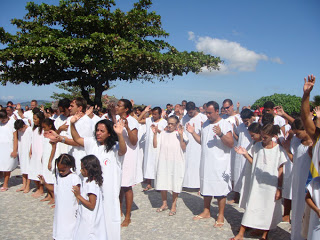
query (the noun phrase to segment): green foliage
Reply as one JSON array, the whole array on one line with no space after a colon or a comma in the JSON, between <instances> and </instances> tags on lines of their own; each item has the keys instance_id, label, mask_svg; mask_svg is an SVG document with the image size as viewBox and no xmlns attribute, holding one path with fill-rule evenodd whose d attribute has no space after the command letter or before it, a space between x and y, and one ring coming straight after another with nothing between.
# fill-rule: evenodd
<instances>
[{"instance_id":1,"label":"green foliage","mask_svg":"<svg viewBox=\"0 0 320 240\"><path fill-rule=\"evenodd\" d=\"M283 107L284 111L288 113L289 114L296 112L298 113L300 112L301 102L301 97L295 96L296 95L282 94L272 94L274 95L262 97L254 102L254 103L251 108L256 110L257 106L262 107L266 101L271 101L276 105L274 106L280 105Z\"/></svg>"},{"instance_id":2,"label":"green foliage","mask_svg":"<svg viewBox=\"0 0 320 240\"><path fill-rule=\"evenodd\" d=\"M152 4L151 0L141 0L134 4L133 8L126 13L115 7L115 0L61 0L58 6L51 5L43 3L39 5L32 2L28 3L26 7L27 13L24 19L13 19L12 23L20 30L13 36L0 27L0 43L5 44L6 48L0 50L0 81L4 85L8 82L16 84L23 82L39 85L68 81L68 86L79 86L82 96L92 105L97 103L100 107L102 93L110 87L113 81L120 80L131 82L135 80L150 81L155 78L160 81L190 72L199 73L202 67L206 67L210 70L217 69L221 59L198 52L181 52L162 39L170 35L161 28L161 17L154 12L148 10ZM93 102L90 98L90 89L95 89Z\"/></svg>"},{"instance_id":3,"label":"green foliage","mask_svg":"<svg viewBox=\"0 0 320 240\"><path fill-rule=\"evenodd\" d=\"M314 108L316 106L320 106L320 95L315 95L313 98L312 106L313 104Z\"/></svg>"}]
</instances>

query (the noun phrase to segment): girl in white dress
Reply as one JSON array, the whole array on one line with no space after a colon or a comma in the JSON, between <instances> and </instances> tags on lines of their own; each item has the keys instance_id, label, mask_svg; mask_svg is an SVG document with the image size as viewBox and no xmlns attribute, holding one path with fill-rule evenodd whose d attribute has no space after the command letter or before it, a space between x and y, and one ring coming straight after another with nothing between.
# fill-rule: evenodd
<instances>
[{"instance_id":1,"label":"girl in white dress","mask_svg":"<svg viewBox=\"0 0 320 240\"><path fill-rule=\"evenodd\" d=\"M42 175L39 175L40 182L48 189L50 189L50 191L54 191L55 197L55 208L53 226L53 239L58 240L72 240L75 229L76 223L76 218L78 206L77 198L75 196L72 191L74 186L80 186L81 181L79 176L75 172L75 159L71 155L65 154L61 154L55 161L55 179L54 186L47 183Z\"/></svg>"},{"instance_id":2,"label":"girl in white dress","mask_svg":"<svg viewBox=\"0 0 320 240\"><path fill-rule=\"evenodd\" d=\"M79 202L79 207L77 215L77 223L73 239L76 240L99 240L103 240L107 239L106 227L105 225L104 216L101 187L103 182L102 172L101 168L100 163L96 156L92 155L88 155L81 159L81 173L84 178L82 182L81 191L81 195L79 186L73 186L73 192L75 196Z\"/></svg>"},{"instance_id":3,"label":"girl in white dress","mask_svg":"<svg viewBox=\"0 0 320 240\"><path fill-rule=\"evenodd\" d=\"M176 214L176 206L178 195L181 192L185 169L185 161L184 154L188 140L181 125L178 129L179 121L178 117L174 116L170 116L168 119L168 123L167 130L160 133L159 140L157 136L158 132L157 126L153 126L152 130L154 134L153 145L156 149L158 147L157 167L156 184L156 189L161 191L162 202L163 202L161 207L157 209L157 212L161 212L168 209L167 200L167 191L170 190L172 191L172 207L169 213L169 216L172 216Z\"/></svg>"},{"instance_id":4,"label":"girl in white dress","mask_svg":"<svg viewBox=\"0 0 320 240\"><path fill-rule=\"evenodd\" d=\"M127 147L124 138L122 134L124 126L124 122L121 118L116 124L108 120L102 120L97 123L95 127L95 138L91 137L84 138L80 137L74 125L74 123L81 117L76 114L70 120L71 133L74 141L85 148L86 155L93 154L99 159L102 169L103 183L102 188L104 201L103 205L105 221L107 232L107 239L120 240L120 233L121 229L120 225L121 221L119 196L121 184L121 171L123 156L127 152Z\"/></svg>"},{"instance_id":5,"label":"girl in white dress","mask_svg":"<svg viewBox=\"0 0 320 240\"><path fill-rule=\"evenodd\" d=\"M47 183L52 185L53 187L54 181L54 174L52 164L53 159L57 158L56 157L55 152L56 154L56 143L50 141L50 140L47 136L50 130L51 130L55 131L54 120L50 119L51 118L47 118L43 121L42 125L44 132L43 148L42 161L42 167L43 165L42 171L43 175L46 180ZM49 201L48 205L49 204L54 204L54 192L50 191L51 190L47 188L48 192L47 196L43 199L40 201Z\"/></svg>"},{"instance_id":6,"label":"girl in white dress","mask_svg":"<svg viewBox=\"0 0 320 240\"><path fill-rule=\"evenodd\" d=\"M9 118L7 114L6 110L0 110L0 150L1 154L0 163L0 172L3 172L4 178L3 186L0 188L0 192L4 192L8 190L8 184L11 172L16 168L18 163L17 158L18 145L17 140L17 133L14 128L14 124L13 121L9 121Z\"/></svg>"},{"instance_id":7,"label":"girl in white dress","mask_svg":"<svg viewBox=\"0 0 320 240\"><path fill-rule=\"evenodd\" d=\"M28 179L28 167L30 159L30 156L29 156L32 139L32 128L27 125L22 119L19 119L15 121L14 126L18 133L18 152L19 156L20 168L22 176L23 183L21 188L15 191L22 191L27 194L30 190L30 179Z\"/></svg>"},{"instance_id":8,"label":"girl in white dress","mask_svg":"<svg viewBox=\"0 0 320 240\"><path fill-rule=\"evenodd\" d=\"M43 133L42 123L45 118L44 113L40 111L33 115L33 122L34 124L33 129L32 142L31 146L30 155L31 155L29 164L28 177L30 180L34 180L37 190L36 192L31 195L36 198L37 198L43 195L43 185L39 183L38 175L43 173L42 172L42 164L41 160L43 152L43 142L44 138Z\"/></svg>"},{"instance_id":9,"label":"girl in white dress","mask_svg":"<svg viewBox=\"0 0 320 240\"><path fill-rule=\"evenodd\" d=\"M279 126L268 124L262 127L261 133L262 141L261 143L257 143L249 150L250 156L247 150L241 147L236 147L235 149L238 154L242 154L246 157L248 161L252 162L252 172L250 184L250 190L247 204L245 212L243 216L239 233L232 239L243 239L245 231L247 227L263 230L262 239L267 239L267 237L269 230L274 228L282 221L281 200L281 194L283 178L283 165L286 161L285 151L276 143L271 139L280 132Z\"/></svg>"}]
</instances>

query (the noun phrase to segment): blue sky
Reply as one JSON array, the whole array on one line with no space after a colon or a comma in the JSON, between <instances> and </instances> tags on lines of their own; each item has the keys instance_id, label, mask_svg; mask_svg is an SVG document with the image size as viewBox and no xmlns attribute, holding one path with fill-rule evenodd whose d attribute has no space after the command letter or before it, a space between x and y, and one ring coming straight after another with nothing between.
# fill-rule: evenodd
<instances>
[{"instance_id":1,"label":"blue sky","mask_svg":"<svg viewBox=\"0 0 320 240\"><path fill-rule=\"evenodd\" d=\"M225 98L230 98L235 102L239 101L243 105L252 104L258 98L276 93L294 94L298 96L302 95L303 78L310 74L316 75L318 80L312 94L320 94L320 1L314 0L302 1L294 0L246 1L225 1L205 0L199 1L183 0L159 0L154 2L152 10L161 15L163 27L170 35L166 40L180 51L200 51L220 57L224 62L220 71L209 72L205 71L198 75L190 73L182 77L177 77L164 83L146 83L136 82L131 84L124 82L116 82L116 87L105 93L121 98L135 99L135 103L157 105L163 107L167 103L179 103L184 99L192 101L199 105L210 100L216 100L220 105ZM10 99L15 103L23 100L40 99L50 100L53 91L60 92L54 85L37 87L25 84L17 85L0 86L0 99L6 101ZM1 0L0 23L7 31L14 33L15 29L10 23L11 18L22 18L26 12L24 8L27 1L21 0L17 1ZM116 0L117 6L124 10L130 9L135 0ZM35 1L55 4L59 1L51 0L45 1Z\"/></svg>"}]
</instances>

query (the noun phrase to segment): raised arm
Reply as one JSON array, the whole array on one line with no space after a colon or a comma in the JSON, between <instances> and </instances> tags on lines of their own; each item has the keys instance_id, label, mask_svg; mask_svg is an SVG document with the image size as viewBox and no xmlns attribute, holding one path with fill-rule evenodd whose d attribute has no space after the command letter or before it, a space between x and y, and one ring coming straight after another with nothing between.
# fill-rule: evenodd
<instances>
[{"instance_id":1,"label":"raised arm","mask_svg":"<svg viewBox=\"0 0 320 240\"><path fill-rule=\"evenodd\" d=\"M308 134L314 141L316 140L319 133L317 133L315 124L313 122L311 117L310 116L310 107L309 103L310 93L312 90L315 83L315 76L311 75L311 77L309 74L308 79L304 78L305 84L304 82L303 90L303 94L301 106L301 118L303 122L305 129Z\"/></svg>"},{"instance_id":2,"label":"raised arm","mask_svg":"<svg viewBox=\"0 0 320 240\"><path fill-rule=\"evenodd\" d=\"M127 119L123 119L124 123L124 126L128 134L129 139L130 143L134 146L137 144L138 138L138 130L135 128L131 130L128 125L128 123Z\"/></svg>"},{"instance_id":3,"label":"raised arm","mask_svg":"<svg viewBox=\"0 0 320 240\"><path fill-rule=\"evenodd\" d=\"M115 132L116 133L118 137L119 147L118 155L121 156L122 156L126 153L127 149L127 147L124 139L122 133L124 126L124 121L122 119L118 119L120 120L116 122L113 127Z\"/></svg>"},{"instance_id":4,"label":"raised arm","mask_svg":"<svg viewBox=\"0 0 320 240\"><path fill-rule=\"evenodd\" d=\"M216 134L220 138L224 145L229 146L227 147L233 148L234 142L233 136L231 131L229 131L225 134L223 134L219 125L217 125L213 127L213 130Z\"/></svg>"},{"instance_id":5,"label":"raised arm","mask_svg":"<svg viewBox=\"0 0 320 240\"><path fill-rule=\"evenodd\" d=\"M81 118L77 115L74 115L70 120L70 124L72 139L73 137L74 142L83 147L84 147L84 138L80 137L80 136L75 127L75 122L79 120Z\"/></svg>"},{"instance_id":6,"label":"raised arm","mask_svg":"<svg viewBox=\"0 0 320 240\"><path fill-rule=\"evenodd\" d=\"M151 105L148 105L141 113L137 120L140 124L144 124L146 123L146 119L143 117L150 111Z\"/></svg>"},{"instance_id":7,"label":"raised arm","mask_svg":"<svg viewBox=\"0 0 320 240\"><path fill-rule=\"evenodd\" d=\"M153 139L153 147L156 148L157 148L157 138L158 130L158 126L154 125L151 126L152 130L153 134L154 132Z\"/></svg>"},{"instance_id":8,"label":"raised arm","mask_svg":"<svg viewBox=\"0 0 320 240\"><path fill-rule=\"evenodd\" d=\"M244 156L250 163L251 165L253 161L253 159L251 155L250 156L246 149L240 146L238 147L234 147L234 151L235 150L237 154L240 154Z\"/></svg>"},{"instance_id":9,"label":"raised arm","mask_svg":"<svg viewBox=\"0 0 320 240\"><path fill-rule=\"evenodd\" d=\"M201 136L196 133L195 130L195 124L192 125L188 123L186 125L186 129L193 137L197 143L201 144Z\"/></svg>"},{"instance_id":10,"label":"raised arm","mask_svg":"<svg viewBox=\"0 0 320 240\"><path fill-rule=\"evenodd\" d=\"M277 115L278 115L284 118L285 119L287 119L289 123L293 123L295 119L289 115L284 111L282 106L276 106L275 108L277 111Z\"/></svg>"},{"instance_id":11,"label":"raised arm","mask_svg":"<svg viewBox=\"0 0 320 240\"><path fill-rule=\"evenodd\" d=\"M184 129L183 128L180 124L178 127L179 138L180 144L181 149L184 151L186 150L186 145L187 145L183 138Z\"/></svg>"}]
</instances>

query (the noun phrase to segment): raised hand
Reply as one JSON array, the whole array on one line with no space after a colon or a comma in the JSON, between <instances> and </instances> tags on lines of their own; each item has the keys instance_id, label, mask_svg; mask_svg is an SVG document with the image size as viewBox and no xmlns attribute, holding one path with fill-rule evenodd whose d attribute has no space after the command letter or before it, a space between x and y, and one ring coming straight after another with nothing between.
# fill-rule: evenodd
<instances>
[{"instance_id":1,"label":"raised hand","mask_svg":"<svg viewBox=\"0 0 320 240\"><path fill-rule=\"evenodd\" d=\"M133 99L130 100L130 101L132 105L132 107L133 107L135 103Z\"/></svg>"},{"instance_id":2,"label":"raised hand","mask_svg":"<svg viewBox=\"0 0 320 240\"><path fill-rule=\"evenodd\" d=\"M213 132L218 136L220 136L222 132L221 133L221 129L219 125L217 125L213 127Z\"/></svg>"},{"instance_id":3,"label":"raised hand","mask_svg":"<svg viewBox=\"0 0 320 240\"><path fill-rule=\"evenodd\" d=\"M82 117L82 113L80 112L79 112L72 116L71 120L70 118L70 123L74 124L76 122Z\"/></svg>"},{"instance_id":4,"label":"raised hand","mask_svg":"<svg viewBox=\"0 0 320 240\"><path fill-rule=\"evenodd\" d=\"M238 147L234 147L234 149L236 152L237 153L243 155L248 153L246 149L240 146Z\"/></svg>"},{"instance_id":5,"label":"raised hand","mask_svg":"<svg viewBox=\"0 0 320 240\"><path fill-rule=\"evenodd\" d=\"M43 105L42 106L41 104L40 109L44 114L45 112L45 110Z\"/></svg>"},{"instance_id":6,"label":"raised hand","mask_svg":"<svg viewBox=\"0 0 320 240\"><path fill-rule=\"evenodd\" d=\"M158 126L153 124L151 126L152 131L154 134L158 133Z\"/></svg>"},{"instance_id":7,"label":"raised hand","mask_svg":"<svg viewBox=\"0 0 320 240\"><path fill-rule=\"evenodd\" d=\"M304 78L304 83L305 81L303 88L304 95L305 94L310 94L310 93L312 90L315 83L315 78L316 80L315 76L311 75L312 76L308 75L308 79Z\"/></svg>"},{"instance_id":8,"label":"raised hand","mask_svg":"<svg viewBox=\"0 0 320 240\"><path fill-rule=\"evenodd\" d=\"M149 106L145 107L144 111L147 112L149 112L151 108L151 105L147 105Z\"/></svg>"},{"instance_id":9,"label":"raised hand","mask_svg":"<svg viewBox=\"0 0 320 240\"><path fill-rule=\"evenodd\" d=\"M195 126L194 122L192 126L190 123L187 123L186 126L186 130L191 134L193 134L195 131Z\"/></svg>"},{"instance_id":10,"label":"raised hand","mask_svg":"<svg viewBox=\"0 0 320 240\"><path fill-rule=\"evenodd\" d=\"M237 102L237 108L240 108L240 102Z\"/></svg>"},{"instance_id":11,"label":"raised hand","mask_svg":"<svg viewBox=\"0 0 320 240\"><path fill-rule=\"evenodd\" d=\"M285 114L285 113L282 106L276 106L275 108L277 112L277 115L282 116L286 115Z\"/></svg>"},{"instance_id":12,"label":"raised hand","mask_svg":"<svg viewBox=\"0 0 320 240\"><path fill-rule=\"evenodd\" d=\"M182 136L184 131L184 129L182 125L180 124L179 124L177 129L180 136Z\"/></svg>"},{"instance_id":13,"label":"raised hand","mask_svg":"<svg viewBox=\"0 0 320 240\"><path fill-rule=\"evenodd\" d=\"M57 143L59 140L59 136L55 131L51 130L47 132L45 136L46 138L50 139L50 142Z\"/></svg>"},{"instance_id":14,"label":"raised hand","mask_svg":"<svg viewBox=\"0 0 320 240\"><path fill-rule=\"evenodd\" d=\"M121 135L123 131L124 126L124 122L123 119L119 119L116 123L117 124L114 124L113 128L117 135Z\"/></svg>"},{"instance_id":15,"label":"raised hand","mask_svg":"<svg viewBox=\"0 0 320 240\"><path fill-rule=\"evenodd\" d=\"M86 115L88 116L92 116L91 115L93 112L93 106L90 106L86 111Z\"/></svg>"},{"instance_id":16,"label":"raised hand","mask_svg":"<svg viewBox=\"0 0 320 240\"><path fill-rule=\"evenodd\" d=\"M58 131L62 132L63 131L67 131L67 130L69 126L69 125L66 124L68 123L65 123L59 127Z\"/></svg>"},{"instance_id":17,"label":"raised hand","mask_svg":"<svg viewBox=\"0 0 320 240\"><path fill-rule=\"evenodd\" d=\"M80 187L76 185L72 187L72 192L74 193L75 197L81 196L80 195Z\"/></svg>"},{"instance_id":18,"label":"raised hand","mask_svg":"<svg viewBox=\"0 0 320 240\"><path fill-rule=\"evenodd\" d=\"M21 104L19 102L16 106L16 110L21 110Z\"/></svg>"}]
</instances>

